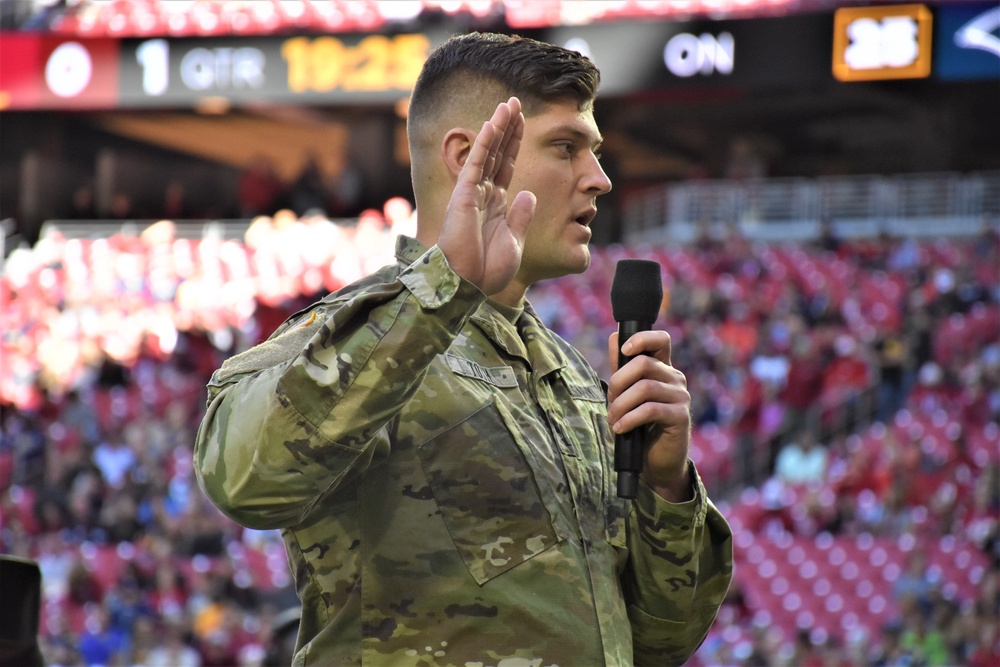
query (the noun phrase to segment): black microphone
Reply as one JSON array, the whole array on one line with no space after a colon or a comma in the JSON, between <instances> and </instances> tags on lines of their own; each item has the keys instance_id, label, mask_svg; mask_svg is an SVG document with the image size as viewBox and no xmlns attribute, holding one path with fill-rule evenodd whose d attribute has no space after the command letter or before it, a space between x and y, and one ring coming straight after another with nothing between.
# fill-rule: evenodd
<instances>
[{"instance_id":1,"label":"black microphone","mask_svg":"<svg viewBox=\"0 0 1000 667\"><path fill-rule=\"evenodd\" d=\"M637 259L624 259L618 261L611 289L611 300L613 317L619 324L619 344L618 367L623 367L632 357L622 354L621 347L636 332L650 330L658 315L663 298L663 290L660 265L656 261ZM617 473L617 493L619 497L635 499L638 486L638 475L642 471L645 445L645 427L615 435L614 467Z\"/></svg>"}]
</instances>

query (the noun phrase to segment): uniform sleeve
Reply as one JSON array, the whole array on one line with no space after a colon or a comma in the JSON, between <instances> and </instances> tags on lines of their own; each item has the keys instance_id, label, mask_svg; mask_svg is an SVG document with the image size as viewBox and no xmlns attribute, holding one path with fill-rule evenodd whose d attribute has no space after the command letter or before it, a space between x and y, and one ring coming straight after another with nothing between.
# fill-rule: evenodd
<instances>
[{"instance_id":1,"label":"uniform sleeve","mask_svg":"<svg viewBox=\"0 0 1000 667\"><path fill-rule=\"evenodd\" d=\"M199 429L195 446L195 470L203 490L223 512L242 525L260 529L289 527L299 522L318 500L361 472L377 457L388 455L387 425L416 390L430 362L449 345L485 297L476 287L452 273L442 252L435 246L394 278L370 282L340 294L332 304L319 305L264 343L227 361L211 379L206 414Z\"/></svg>"},{"instance_id":2,"label":"uniform sleeve","mask_svg":"<svg viewBox=\"0 0 1000 667\"><path fill-rule=\"evenodd\" d=\"M681 665L692 655L706 636L728 591L733 569L732 532L725 519L708 498L702 481L695 470L695 498L685 503L670 503L661 498L641 481L636 500L629 511L628 530L629 559L623 582L633 636L635 665Z\"/></svg>"}]
</instances>

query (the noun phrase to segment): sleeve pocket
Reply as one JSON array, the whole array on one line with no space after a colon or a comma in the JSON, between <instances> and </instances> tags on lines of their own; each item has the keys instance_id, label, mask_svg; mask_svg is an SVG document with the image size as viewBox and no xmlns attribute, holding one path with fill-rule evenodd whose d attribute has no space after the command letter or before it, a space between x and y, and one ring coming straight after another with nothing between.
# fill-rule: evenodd
<instances>
[{"instance_id":1,"label":"sleeve pocket","mask_svg":"<svg viewBox=\"0 0 1000 667\"><path fill-rule=\"evenodd\" d=\"M683 664L702 640L707 630L703 622L703 616L697 613L688 621L675 621L654 616L633 605L628 606L628 615L632 630L634 645L634 664L638 667L646 665L661 667Z\"/></svg>"}]
</instances>

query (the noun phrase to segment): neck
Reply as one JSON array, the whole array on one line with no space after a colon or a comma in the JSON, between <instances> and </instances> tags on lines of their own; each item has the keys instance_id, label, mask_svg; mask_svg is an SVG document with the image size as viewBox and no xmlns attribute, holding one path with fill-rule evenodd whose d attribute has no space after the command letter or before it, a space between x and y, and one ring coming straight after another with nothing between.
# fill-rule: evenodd
<instances>
[{"instance_id":1,"label":"neck","mask_svg":"<svg viewBox=\"0 0 1000 667\"><path fill-rule=\"evenodd\" d=\"M514 277L516 278L505 288L499 292L490 296L489 298L499 303L512 307L519 307L523 305L528 287L529 286L519 281L518 277Z\"/></svg>"}]
</instances>

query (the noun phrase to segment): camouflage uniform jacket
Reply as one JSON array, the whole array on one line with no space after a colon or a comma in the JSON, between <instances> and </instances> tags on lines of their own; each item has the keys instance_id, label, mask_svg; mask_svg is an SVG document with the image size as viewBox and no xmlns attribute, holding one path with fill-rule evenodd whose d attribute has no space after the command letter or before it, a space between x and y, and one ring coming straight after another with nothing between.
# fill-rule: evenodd
<instances>
[{"instance_id":1,"label":"camouflage uniform jacket","mask_svg":"<svg viewBox=\"0 0 1000 667\"><path fill-rule=\"evenodd\" d=\"M449 268L442 252L401 236L397 249L399 262L329 296L286 322L268 341L227 361L212 377L207 414L198 434L195 465L203 490L230 518L251 528L281 528L303 607L295 665L613 666L679 664L688 658L704 638L726 593L732 572L732 540L728 524L709 500L697 474L694 500L670 505L645 486L630 506L616 497L604 386L581 354L541 324L529 305L513 324Z\"/></svg>"}]
</instances>

